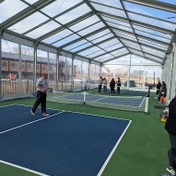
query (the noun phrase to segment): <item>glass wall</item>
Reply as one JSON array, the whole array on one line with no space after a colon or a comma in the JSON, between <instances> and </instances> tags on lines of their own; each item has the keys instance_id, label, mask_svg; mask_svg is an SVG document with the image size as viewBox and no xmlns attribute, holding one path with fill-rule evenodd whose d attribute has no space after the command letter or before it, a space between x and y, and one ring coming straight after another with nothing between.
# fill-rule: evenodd
<instances>
[{"instance_id":1,"label":"glass wall","mask_svg":"<svg viewBox=\"0 0 176 176\"><path fill-rule=\"evenodd\" d=\"M33 91L33 50L32 48L17 44L6 40L2 40L2 50L1 71L1 92L2 98L0 99L7 99L12 98L17 96L32 95Z\"/></svg>"},{"instance_id":2,"label":"glass wall","mask_svg":"<svg viewBox=\"0 0 176 176\"><path fill-rule=\"evenodd\" d=\"M72 59L68 57L60 56L59 58L58 73L58 86L59 84L58 89L61 90L71 90L72 76Z\"/></svg>"},{"instance_id":3,"label":"glass wall","mask_svg":"<svg viewBox=\"0 0 176 176\"><path fill-rule=\"evenodd\" d=\"M73 63L74 67L74 71L72 72L74 72L74 76L73 83L74 84L73 88L80 88L78 89L82 88L82 61L77 59L74 59L74 65Z\"/></svg>"},{"instance_id":4,"label":"glass wall","mask_svg":"<svg viewBox=\"0 0 176 176\"><path fill-rule=\"evenodd\" d=\"M159 78L161 79L161 75L162 71L161 66L158 66L158 64L153 62L136 56L130 55L125 57L124 57L110 62L105 65L104 64L104 68L108 68L110 71L110 79L113 77L116 81L118 77L120 77L122 82L122 86L126 87L128 86L127 83L129 80L129 86L131 87L144 88L148 88L148 86L153 87L155 87L156 83L156 79Z\"/></svg>"},{"instance_id":5,"label":"glass wall","mask_svg":"<svg viewBox=\"0 0 176 176\"><path fill-rule=\"evenodd\" d=\"M100 69L100 66L92 62L89 67L89 63L77 57L72 62L72 58L64 56L59 56L58 68L57 65L57 55L52 53L37 49L36 79L40 78L42 75L42 73L48 73L49 89L50 93L54 90L67 90L80 89L84 90L91 87L96 88L100 76L107 79L108 84L113 77L116 81L119 76L122 82L122 86L127 87L127 81L132 79L135 83L135 87L142 88L146 87L149 85L155 85L157 77L161 79L161 74L162 70L160 66L148 60L147 61L139 57L133 56L127 56L110 62L105 65ZM34 88L33 82L38 80L34 80L33 81L35 72L34 67L34 49L30 47L11 42L6 40L2 40L2 49L1 72L1 91L2 99L6 99L15 95L22 96L30 95L32 97ZM72 76L72 69L74 74ZM72 68L73 63L73 70Z\"/></svg>"},{"instance_id":6,"label":"glass wall","mask_svg":"<svg viewBox=\"0 0 176 176\"><path fill-rule=\"evenodd\" d=\"M48 74L49 86L49 92L53 92L51 91L56 90L56 79L57 81L56 76L57 76L56 73L57 73L56 68L57 63L56 65L57 61L56 63L56 54L49 53L49 60L48 62L49 66L48 70L49 70Z\"/></svg>"},{"instance_id":7,"label":"glass wall","mask_svg":"<svg viewBox=\"0 0 176 176\"><path fill-rule=\"evenodd\" d=\"M18 92L18 84L17 79L18 75L19 55L19 49L18 44L13 43L6 40L2 40L2 48L3 54L2 52L1 70L1 78L2 76L1 83L1 94L3 98L6 98L7 95L17 94Z\"/></svg>"},{"instance_id":8,"label":"glass wall","mask_svg":"<svg viewBox=\"0 0 176 176\"><path fill-rule=\"evenodd\" d=\"M21 46L21 59L19 59L19 66L18 79L20 80L18 80L21 84L21 91L19 92L24 93L31 93L32 95L33 91L33 83L34 69L34 65L33 63L34 59L33 55L34 51L33 48L32 48L25 46Z\"/></svg>"}]
</instances>

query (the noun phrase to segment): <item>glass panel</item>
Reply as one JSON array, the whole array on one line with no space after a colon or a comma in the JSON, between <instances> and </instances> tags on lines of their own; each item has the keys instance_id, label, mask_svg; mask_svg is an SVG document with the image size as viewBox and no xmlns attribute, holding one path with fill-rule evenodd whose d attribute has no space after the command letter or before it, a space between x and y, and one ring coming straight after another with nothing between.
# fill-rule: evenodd
<instances>
[{"instance_id":1,"label":"glass panel","mask_svg":"<svg viewBox=\"0 0 176 176\"><path fill-rule=\"evenodd\" d=\"M159 1L167 3L174 4L176 5L176 2L172 0L156 0Z\"/></svg>"},{"instance_id":2,"label":"glass panel","mask_svg":"<svg viewBox=\"0 0 176 176\"><path fill-rule=\"evenodd\" d=\"M125 17L126 19L126 16L123 10L118 9L111 7L113 8L108 7L104 5L94 4L96 3L91 3L96 10L108 13L113 14L114 15L115 13L117 17L118 16Z\"/></svg>"},{"instance_id":3,"label":"glass panel","mask_svg":"<svg viewBox=\"0 0 176 176\"><path fill-rule=\"evenodd\" d=\"M111 75L110 69L103 65L101 68L101 75L103 78L104 81L106 78L107 83L107 87L110 83L110 79L112 78ZM102 86L102 91L103 93L107 93L106 87L107 88L106 86Z\"/></svg>"},{"instance_id":4,"label":"glass panel","mask_svg":"<svg viewBox=\"0 0 176 176\"><path fill-rule=\"evenodd\" d=\"M142 52L134 49L134 50L130 48L129 51L130 49L131 53L142 56L143 57L144 56Z\"/></svg>"},{"instance_id":5,"label":"glass panel","mask_svg":"<svg viewBox=\"0 0 176 176\"><path fill-rule=\"evenodd\" d=\"M107 46L109 47L104 48L105 50L109 52L110 51L117 49L123 46L121 43L118 43L118 44Z\"/></svg>"},{"instance_id":6,"label":"glass panel","mask_svg":"<svg viewBox=\"0 0 176 176\"><path fill-rule=\"evenodd\" d=\"M87 12L91 11L89 7L86 5L85 4L78 6L78 7L62 15L55 19L60 23L65 24L85 14L85 13L89 13Z\"/></svg>"},{"instance_id":7,"label":"glass panel","mask_svg":"<svg viewBox=\"0 0 176 176\"><path fill-rule=\"evenodd\" d=\"M117 59L114 59L110 61L106 62L108 68L108 65L112 65L110 64L114 65L118 65L116 64L121 65L129 65L130 63L130 55L126 55L128 56L123 56L121 59L121 57Z\"/></svg>"},{"instance_id":8,"label":"glass panel","mask_svg":"<svg viewBox=\"0 0 176 176\"><path fill-rule=\"evenodd\" d=\"M152 64L157 64L152 62L152 61L145 59L138 56L132 55L132 59L131 59L131 65L137 65L138 66L139 65L139 66L143 66L147 64L151 64L152 65ZM138 68L139 69L139 68ZM138 71L139 71L139 70ZM139 72L138 73L139 73Z\"/></svg>"},{"instance_id":9,"label":"glass panel","mask_svg":"<svg viewBox=\"0 0 176 176\"><path fill-rule=\"evenodd\" d=\"M92 47L79 53L81 55L85 56L90 54L99 50L99 48L95 46L96 47Z\"/></svg>"},{"instance_id":10,"label":"glass panel","mask_svg":"<svg viewBox=\"0 0 176 176\"><path fill-rule=\"evenodd\" d=\"M48 60L47 53L46 51L40 50L38 48L37 53L37 72L36 76L38 80L42 75L43 73L47 73L48 75L49 69Z\"/></svg>"},{"instance_id":11,"label":"glass panel","mask_svg":"<svg viewBox=\"0 0 176 176\"><path fill-rule=\"evenodd\" d=\"M140 46L137 44L139 43L137 43L123 39L120 40L126 45L126 46L135 48L136 49L140 50Z\"/></svg>"},{"instance_id":12,"label":"glass panel","mask_svg":"<svg viewBox=\"0 0 176 176\"><path fill-rule=\"evenodd\" d=\"M114 27L115 29L113 30L117 29L121 29L129 32L133 32L133 30L131 28L118 24L107 22L107 23L110 27Z\"/></svg>"},{"instance_id":13,"label":"glass panel","mask_svg":"<svg viewBox=\"0 0 176 176\"><path fill-rule=\"evenodd\" d=\"M35 13L22 20L9 28L8 29L10 30L21 34L29 30L45 21L49 19L48 18L42 14L38 12Z\"/></svg>"},{"instance_id":14,"label":"glass panel","mask_svg":"<svg viewBox=\"0 0 176 176\"><path fill-rule=\"evenodd\" d=\"M175 25L171 23L162 21L155 19L154 19L151 17L147 17L135 14L129 12L128 14L130 18L131 19L137 21L139 21L140 22L142 18L143 23L149 24L155 26L167 29L174 31L175 29Z\"/></svg>"},{"instance_id":15,"label":"glass panel","mask_svg":"<svg viewBox=\"0 0 176 176\"><path fill-rule=\"evenodd\" d=\"M36 29L31 32L30 32L25 35L33 38L37 38L55 29L61 26L57 23L53 21L52 21L48 23L43 25Z\"/></svg>"},{"instance_id":16,"label":"glass panel","mask_svg":"<svg viewBox=\"0 0 176 176\"><path fill-rule=\"evenodd\" d=\"M110 40L105 42L101 44L99 44L99 47L104 48L105 48L111 45L118 44L120 42L116 39L112 39Z\"/></svg>"},{"instance_id":17,"label":"glass panel","mask_svg":"<svg viewBox=\"0 0 176 176\"><path fill-rule=\"evenodd\" d=\"M15 5L16 6L12 5L12 1L10 0L6 0L0 3L0 14L1 12L0 19L0 23L4 22L4 21L13 16L27 7L29 7L26 4L19 0L13 0L13 2Z\"/></svg>"},{"instance_id":18,"label":"glass panel","mask_svg":"<svg viewBox=\"0 0 176 176\"><path fill-rule=\"evenodd\" d=\"M18 82L17 77L19 69L18 70L19 60L19 55L18 44L11 42L10 42L6 40L2 40L2 52L1 69L1 78L2 76L1 85L1 91L3 98L10 95L14 95L18 93Z\"/></svg>"},{"instance_id":19,"label":"glass panel","mask_svg":"<svg viewBox=\"0 0 176 176\"><path fill-rule=\"evenodd\" d=\"M105 54L105 55L95 58L93 60L101 62L103 62L107 60L111 59L115 56L113 56L109 54Z\"/></svg>"},{"instance_id":20,"label":"glass panel","mask_svg":"<svg viewBox=\"0 0 176 176\"><path fill-rule=\"evenodd\" d=\"M150 46L157 47L159 49L168 50L166 49L170 46L169 45L165 45L161 43L149 40L148 40L144 38L138 37L139 42L145 44L146 44Z\"/></svg>"},{"instance_id":21,"label":"glass panel","mask_svg":"<svg viewBox=\"0 0 176 176\"><path fill-rule=\"evenodd\" d=\"M2 51L4 52L13 53L17 53L18 49L18 45L17 44L6 40L2 40Z\"/></svg>"},{"instance_id":22,"label":"glass panel","mask_svg":"<svg viewBox=\"0 0 176 176\"><path fill-rule=\"evenodd\" d=\"M93 45L92 43L88 42L82 45L72 49L71 52L76 52L80 50L90 46Z\"/></svg>"},{"instance_id":23,"label":"glass panel","mask_svg":"<svg viewBox=\"0 0 176 176\"><path fill-rule=\"evenodd\" d=\"M82 61L75 59L74 60L74 88L81 88L82 86L81 82L82 78Z\"/></svg>"},{"instance_id":24,"label":"glass panel","mask_svg":"<svg viewBox=\"0 0 176 176\"><path fill-rule=\"evenodd\" d=\"M97 38L102 37L102 36L110 33L110 31L108 30L103 30L103 31L95 34L89 37L87 37L87 40L93 40Z\"/></svg>"},{"instance_id":25,"label":"glass panel","mask_svg":"<svg viewBox=\"0 0 176 176\"><path fill-rule=\"evenodd\" d=\"M153 34L140 31L136 30L135 29L136 34L137 34L148 37L152 39L154 39L168 43L170 43L170 39L164 37L165 35L165 34L162 36L157 35L157 31L156 34L153 30Z\"/></svg>"},{"instance_id":26,"label":"glass panel","mask_svg":"<svg viewBox=\"0 0 176 176\"><path fill-rule=\"evenodd\" d=\"M142 48L145 53L152 53L152 55L161 56L159 57L164 57L165 56L165 52L161 52L155 49L154 49L141 45Z\"/></svg>"},{"instance_id":27,"label":"glass panel","mask_svg":"<svg viewBox=\"0 0 176 176\"><path fill-rule=\"evenodd\" d=\"M95 64L90 64L90 71L91 69L90 75L90 79L94 82L92 83L96 83L95 80L95 74L94 76L95 70Z\"/></svg>"},{"instance_id":28,"label":"glass panel","mask_svg":"<svg viewBox=\"0 0 176 176\"><path fill-rule=\"evenodd\" d=\"M69 50L71 50L79 46L81 46L85 44L86 42L87 44L87 40L84 40L84 39L80 41L70 45L64 48L64 49Z\"/></svg>"},{"instance_id":29,"label":"glass panel","mask_svg":"<svg viewBox=\"0 0 176 176\"><path fill-rule=\"evenodd\" d=\"M94 82L92 83L97 84L99 79L100 67L99 65L91 64L90 67L91 72L90 73L90 79Z\"/></svg>"},{"instance_id":30,"label":"glass panel","mask_svg":"<svg viewBox=\"0 0 176 176\"><path fill-rule=\"evenodd\" d=\"M157 57L153 56L152 56L149 54L147 54L145 53L146 58L148 58L154 61L161 63L163 62L163 60Z\"/></svg>"},{"instance_id":31,"label":"glass panel","mask_svg":"<svg viewBox=\"0 0 176 176\"><path fill-rule=\"evenodd\" d=\"M92 40L91 42L95 44L107 39L113 37L113 34L107 34L109 35L105 35L99 38Z\"/></svg>"},{"instance_id":32,"label":"glass panel","mask_svg":"<svg viewBox=\"0 0 176 176\"><path fill-rule=\"evenodd\" d=\"M102 22L100 22L98 23L86 28L87 29L84 29L77 33L82 36L83 36L87 34L95 31L105 26Z\"/></svg>"},{"instance_id":33,"label":"glass panel","mask_svg":"<svg viewBox=\"0 0 176 176\"><path fill-rule=\"evenodd\" d=\"M71 73L72 67L72 59L68 57L60 56L59 59L58 73L58 77L59 81L58 86L59 90L71 90L71 77L72 73L71 75L72 71Z\"/></svg>"},{"instance_id":34,"label":"glass panel","mask_svg":"<svg viewBox=\"0 0 176 176\"><path fill-rule=\"evenodd\" d=\"M100 21L98 17L94 15L95 16L92 16L78 23L77 23L74 25L70 27L69 28L74 31L77 31L86 27L87 26L88 26L96 22Z\"/></svg>"},{"instance_id":35,"label":"glass panel","mask_svg":"<svg viewBox=\"0 0 176 176\"><path fill-rule=\"evenodd\" d=\"M89 63L83 61L82 64L82 82L84 87L85 85L85 83L89 83L88 80L89 82L88 75L89 75L88 72L88 67Z\"/></svg>"},{"instance_id":36,"label":"glass panel","mask_svg":"<svg viewBox=\"0 0 176 176\"><path fill-rule=\"evenodd\" d=\"M80 2L82 1L80 0L70 0L72 1L68 0L63 0L65 1L61 0L63 1L59 0L57 0L55 1L42 9L42 11L52 17L64 11L77 4Z\"/></svg>"},{"instance_id":37,"label":"glass panel","mask_svg":"<svg viewBox=\"0 0 176 176\"><path fill-rule=\"evenodd\" d=\"M136 29L136 32L140 31L140 32L145 34L146 35L150 34L149 35L154 35L158 36L162 38L168 39L171 39L173 37L169 34L163 33L158 31L147 28L141 27L143 26L138 26L133 24L134 29ZM152 38L154 36L150 37ZM169 41L171 40L167 40Z\"/></svg>"},{"instance_id":38,"label":"glass panel","mask_svg":"<svg viewBox=\"0 0 176 176\"><path fill-rule=\"evenodd\" d=\"M105 16L102 16L102 17L105 21L111 23L109 24L113 23L118 25L116 26L120 25L121 26L125 26L130 28L131 27L129 23L127 22L121 21L118 19L114 18L110 16L109 17Z\"/></svg>"},{"instance_id":39,"label":"glass panel","mask_svg":"<svg viewBox=\"0 0 176 176\"><path fill-rule=\"evenodd\" d=\"M19 48L18 44L14 43L4 40L2 40L2 50L1 71L1 87L2 99L11 98L15 97L16 98L23 94L32 96L33 88L33 48L28 47L24 46L21 46L21 53L19 53Z\"/></svg>"},{"instance_id":40,"label":"glass panel","mask_svg":"<svg viewBox=\"0 0 176 176\"><path fill-rule=\"evenodd\" d=\"M133 34L128 33L124 31L114 30L115 34L119 37L128 38L126 39L132 40L136 42L137 42L136 36Z\"/></svg>"},{"instance_id":41,"label":"glass panel","mask_svg":"<svg viewBox=\"0 0 176 176\"><path fill-rule=\"evenodd\" d=\"M19 78L21 78L21 93L30 93L32 96L33 90L33 84L34 70L33 72L34 64L34 58L33 56L34 52L33 48L32 48L25 46L21 46L21 61L20 65L21 67L20 66Z\"/></svg>"},{"instance_id":42,"label":"glass panel","mask_svg":"<svg viewBox=\"0 0 176 176\"><path fill-rule=\"evenodd\" d=\"M49 73L48 78L49 82L48 80L49 84L49 86L50 90L49 88L50 91L55 90L56 86L56 75L57 77L56 72L56 54L49 53L49 64L48 62L49 66Z\"/></svg>"},{"instance_id":43,"label":"glass panel","mask_svg":"<svg viewBox=\"0 0 176 176\"><path fill-rule=\"evenodd\" d=\"M143 85L144 76L145 68L144 66L131 66L130 69L130 80L134 80L136 84L136 87L140 87L140 89ZM140 58L137 59L140 61Z\"/></svg>"},{"instance_id":44,"label":"glass panel","mask_svg":"<svg viewBox=\"0 0 176 176\"><path fill-rule=\"evenodd\" d=\"M102 2L101 3L105 5L109 5L115 7L122 8L121 4L119 0L107 0L109 1L105 0L100 0L102 1L98 0L90 0L98 3Z\"/></svg>"},{"instance_id":45,"label":"glass panel","mask_svg":"<svg viewBox=\"0 0 176 176\"><path fill-rule=\"evenodd\" d=\"M71 41L76 39L80 37L79 36L75 34L74 34L70 36L65 38L64 39L57 42L51 45L53 45L57 47L59 47L65 44L70 42Z\"/></svg>"},{"instance_id":46,"label":"glass panel","mask_svg":"<svg viewBox=\"0 0 176 176\"><path fill-rule=\"evenodd\" d=\"M160 66L156 66L150 67L152 66L146 66L146 70L145 74L146 78L146 83L152 84L156 85L157 81L156 82L157 78L160 78L161 81L162 69Z\"/></svg>"},{"instance_id":47,"label":"glass panel","mask_svg":"<svg viewBox=\"0 0 176 176\"><path fill-rule=\"evenodd\" d=\"M171 17L175 17L175 13L170 12L162 10L160 10L156 8L149 7L137 4L136 4L125 2L125 6L127 9L128 10L132 10L134 12L138 12L136 13L143 14L149 16L151 16L165 20L169 21L176 22L176 19ZM152 21L154 21L156 24L157 19L156 22L154 18Z\"/></svg>"},{"instance_id":48,"label":"glass panel","mask_svg":"<svg viewBox=\"0 0 176 176\"><path fill-rule=\"evenodd\" d=\"M100 55L106 53L104 50L99 50L99 51L92 53L86 56L92 58Z\"/></svg>"},{"instance_id":49,"label":"glass panel","mask_svg":"<svg viewBox=\"0 0 176 176\"><path fill-rule=\"evenodd\" d=\"M54 41L60 40L60 39L69 35L73 33L69 30L67 29L66 29L64 30L63 30L54 35L52 35L52 36L47 38L42 41L45 42L49 44L54 43Z\"/></svg>"},{"instance_id":50,"label":"glass panel","mask_svg":"<svg viewBox=\"0 0 176 176\"><path fill-rule=\"evenodd\" d=\"M119 49L116 51L111 52L111 54L115 56L116 57L118 57L122 55L127 54L129 53L127 49L125 48L121 48L123 49Z\"/></svg>"}]
</instances>

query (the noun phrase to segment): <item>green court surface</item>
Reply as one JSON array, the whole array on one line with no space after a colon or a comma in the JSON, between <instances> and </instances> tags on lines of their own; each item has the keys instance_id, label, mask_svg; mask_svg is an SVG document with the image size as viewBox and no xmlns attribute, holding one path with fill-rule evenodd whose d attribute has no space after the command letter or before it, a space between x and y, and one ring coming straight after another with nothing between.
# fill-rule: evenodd
<instances>
[{"instance_id":1,"label":"green court surface","mask_svg":"<svg viewBox=\"0 0 176 176\"><path fill-rule=\"evenodd\" d=\"M168 163L167 156L167 151L169 147L169 142L167 133L164 128L164 123L160 121L159 113L163 110L158 109L154 109L154 105L159 104L152 94L149 99L149 113L147 114L143 112L132 112L101 108L81 105L73 105L47 102L47 107L62 110L72 111L84 113L95 114L99 115L116 117L124 119L128 119L132 120L132 122L115 152L103 173L102 176L147 176L158 176L162 173L166 173L165 169ZM32 176L36 175L31 173L0 163L0 175L5 176ZM16 103L30 105L34 104L34 98L29 98L27 99L22 99L0 102L0 105L6 105Z\"/></svg>"}]
</instances>

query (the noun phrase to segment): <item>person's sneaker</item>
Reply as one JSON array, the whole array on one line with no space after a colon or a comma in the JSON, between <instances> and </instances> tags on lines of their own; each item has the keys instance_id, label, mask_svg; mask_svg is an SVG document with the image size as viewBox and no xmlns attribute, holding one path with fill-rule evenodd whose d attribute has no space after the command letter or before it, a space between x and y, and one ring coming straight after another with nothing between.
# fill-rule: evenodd
<instances>
[{"instance_id":1,"label":"person's sneaker","mask_svg":"<svg viewBox=\"0 0 176 176\"><path fill-rule=\"evenodd\" d=\"M49 114L47 113L42 113L43 118L44 117L49 116Z\"/></svg>"},{"instance_id":2,"label":"person's sneaker","mask_svg":"<svg viewBox=\"0 0 176 176\"><path fill-rule=\"evenodd\" d=\"M30 111L31 115L34 116L35 116L35 114L31 109Z\"/></svg>"},{"instance_id":3,"label":"person's sneaker","mask_svg":"<svg viewBox=\"0 0 176 176\"><path fill-rule=\"evenodd\" d=\"M170 166L169 165L166 169L168 172L174 175L175 175L175 173L174 169Z\"/></svg>"},{"instance_id":4,"label":"person's sneaker","mask_svg":"<svg viewBox=\"0 0 176 176\"><path fill-rule=\"evenodd\" d=\"M173 176L175 175L168 173L170 174L166 173L164 174L159 175L162 176Z\"/></svg>"}]
</instances>

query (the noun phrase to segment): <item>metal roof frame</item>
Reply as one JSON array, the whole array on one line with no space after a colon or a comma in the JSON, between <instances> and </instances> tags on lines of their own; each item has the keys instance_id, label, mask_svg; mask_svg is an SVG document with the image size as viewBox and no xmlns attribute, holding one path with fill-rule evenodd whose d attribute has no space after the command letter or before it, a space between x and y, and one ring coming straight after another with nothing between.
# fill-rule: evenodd
<instances>
[{"instance_id":1,"label":"metal roof frame","mask_svg":"<svg viewBox=\"0 0 176 176\"><path fill-rule=\"evenodd\" d=\"M31 4L24 0L19 0L27 5L27 8L25 8L6 20L0 23L0 32L2 39L4 39L19 43L25 44L33 47L35 42L39 43L39 48L46 49L51 52L57 53L58 50L87 59L91 61L99 62L100 64L104 64L108 62L113 60L118 59L129 54L138 55L138 56L148 60L153 61L162 65L164 64L167 58L166 53L170 52L172 48L172 44L175 40L176 34L176 21L172 20L168 20L157 17L150 15L142 14L127 8L125 3L132 3L135 7L135 4L151 8L156 9L162 10L167 12L176 13L176 4L171 4L164 2L153 0L118 0L122 7L118 7L113 5L106 4L105 1L100 2L95 0L83 0L76 4L55 15L56 16L51 16L42 11L42 8L46 7L51 4L56 2L59 0L39 0L32 4ZM36 12L38 12L47 17L47 20L27 30L21 34L8 29L10 27L25 19ZM74 19L65 24L63 24L56 20L56 18L61 17L71 11L84 4L91 10L85 13ZM32 38L27 36L27 34L37 29L43 25L52 21L56 23L60 26L42 35L37 38ZM158 21L161 23L169 24L173 26L175 30L166 28L165 26L160 27L154 24L150 24L143 21L132 19L129 15L130 13L136 15ZM72 26L89 18L94 16L98 17L99 21L96 21L91 24L88 24L79 30L75 31L71 29ZM96 35L108 29L113 36L95 43L87 38ZM112 49L111 51L107 51L103 48L100 45L115 38L117 39L117 44L121 44L123 46L116 49ZM86 56L78 54L89 49L96 46L105 54L100 54L95 57L91 58L85 55ZM71 34L61 38L59 38L49 44L42 41L66 29L69 30ZM87 41L91 45L81 49L74 52L64 49L69 46L73 49L76 43L83 40ZM108 12L98 9L96 9L95 5L109 9L119 10L124 12L125 16L123 17L119 15ZM159 51L163 53L164 57L157 56L147 52L143 50L143 46L151 48ZM84 35L80 35L79 32L87 29L90 27L94 27L94 24L99 24L100 21L103 27L97 28L92 32L88 33ZM69 41L65 43L58 47L54 46L54 43L62 41L63 39L73 35L74 33L79 37ZM152 32L146 30L150 30L163 34L162 38L163 40L158 39L149 37ZM121 49L121 48L125 48L128 52L119 56L114 56L111 52L117 51ZM104 61L95 61L95 59L104 55L109 54L113 56L112 60L111 58ZM121 25L124 28L113 27L117 25L110 20L118 21L125 23L130 27ZM130 47L124 43L124 39L127 42L132 42L136 43L139 47L139 49ZM157 58L162 61L160 62L151 58L146 57L146 53ZM140 30L135 28L135 26L142 27L147 31ZM141 52L142 56L132 52L131 50ZM150 42L146 43L146 44L140 41L142 39ZM126 36L133 36L135 40L134 41ZM146 35L136 33L136 31L145 33ZM153 43L157 43L159 45L157 47L152 45ZM171 37L169 38L165 38L165 34ZM6 1L1 1L0 5L5 2ZM118 36L117 31L122 34ZM165 39L166 39L170 42L164 42ZM109 20L104 19L107 17ZM162 48L163 45L166 49ZM131 29L128 32L127 29ZM90 56L93 52L89 54ZM161 48L158 47L161 45Z\"/></svg>"}]
</instances>

